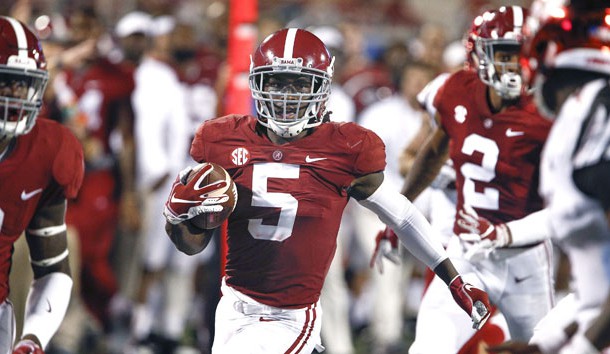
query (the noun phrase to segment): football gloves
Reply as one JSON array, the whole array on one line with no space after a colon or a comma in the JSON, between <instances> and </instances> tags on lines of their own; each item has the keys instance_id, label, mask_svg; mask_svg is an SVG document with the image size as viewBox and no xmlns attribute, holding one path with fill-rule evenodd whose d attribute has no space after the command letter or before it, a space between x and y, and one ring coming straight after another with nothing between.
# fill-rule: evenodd
<instances>
[{"instance_id":1,"label":"football gloves","mask_svg":"<svg viewBox=\"0 0 610 354\"><path fill-rule=\"evenodd\" d=\"M378 233L376 237L376 246L370 261L370 267L373 268L376 266L380 273L383 274L384 268L383 259L386 258L396 265L400 264L399 244L397 235L388 227Z\"/></svg>"},{"instance_id":2,"label":"football gloves","mask_svg":"<svg viewBox=\"0 0 610 354\"><path fill-rule=\"evenodd\" d=\"M465 205L458 212L456 223L458 227L458 233L460 240L471 244L466 253L464 258L475 261L485 258L495 249L499 247L504 247L510 245L511 241L511 235L510 230L506 224L499 224L495 225L485 218L478 215L476 211L469 205Z\"/></svg>"},{"instance_id":3,"label":"football gloves","mask_svg":"<svg viewBox=\"0 0 610 354\"><path fill-rule=\"evenodd\" d=\"M475 287L468 283L464 283L461 276L456 276L450 283L449 288L452 295L457 304L470 316L473 323L473 328L478 330L484 325L491 315L491 305L490 305L487 293Z\"/></svg>"},{"instance_id":4,"label":"football gloves","mask_svg":"<svg viewBox=\"0 0 610 354\"><path fill-rule=\"evenodd\" d=\"M13 350L12 354L44 354L44 352L42 348L32 340L28 339L23 339L16 344Z\"/></svg>"},{"instance_id":5,"label":"football gloves","mask_svg":"<svg viewBox=\"0 0 610 354\"><path fill-rule=\"evenodd\" d=\"M189 176L193 171L193 166L189 166L180 172L173 185L168 199L166 202L163 214L168 222L175 225L199 215L209 213L221 212L224 208L218 198L204 198L202 196L224 186L224 185L211 184L200 189L195 189L196 177L189 180Z\"/></svg>"}]
</instances>

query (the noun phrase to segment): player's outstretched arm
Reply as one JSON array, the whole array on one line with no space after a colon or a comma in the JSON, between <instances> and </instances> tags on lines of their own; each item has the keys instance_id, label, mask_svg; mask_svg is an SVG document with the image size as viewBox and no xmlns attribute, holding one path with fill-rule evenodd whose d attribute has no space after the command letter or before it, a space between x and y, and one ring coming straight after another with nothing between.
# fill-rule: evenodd
<instances>
[{"instance_id":1,"label":"player's outstretched arm","mask_svg":"<svg viewBox=\"0 0 610 354\"><path fill-rule=\"evenodd\" d=\"M437 274L449 287L454 299L460 307L466 311L473 321L473 327L478 329L486 322L490 315L490 306L487 294L471 285L464 282L448 257L440 241L440 237L435 236L432 227L425 218L410 201L384 182L383 173L379 172L360 177L353 181L347 192L362 205L377 214L381 220L395 232L401 242L409 251Z\"/></svg>"},{"instance_id":2,"label":"player's outstretched arm","mask_svg":"<svg viewBox=\"0 0 610 354\"><path fill-rule=\"evenodd\" d=\"M66 200L63 196L48 196L49 200L37 210L26 230L26 238L30 252L31 266L35 277L30 286L26 305L22 339L15 346L14 353L43 353L43 349L48 343L59 327L65 315L69 302L73 283L70 275L65 218Z\"/></svg>"},{"instance_id":3,"label":"player's outstretched arm","mask_svg":"<svg viewBox=\"0 0 610 354\"><path fill-rule=\"evenodd\" d=\"M406 177L401 193L410 200L415 200L424 189L430 185L437 175L449 156L449 143L450 139L442 128L437 127L426 141L419 151Z\"/></svg>"}]
</instances>

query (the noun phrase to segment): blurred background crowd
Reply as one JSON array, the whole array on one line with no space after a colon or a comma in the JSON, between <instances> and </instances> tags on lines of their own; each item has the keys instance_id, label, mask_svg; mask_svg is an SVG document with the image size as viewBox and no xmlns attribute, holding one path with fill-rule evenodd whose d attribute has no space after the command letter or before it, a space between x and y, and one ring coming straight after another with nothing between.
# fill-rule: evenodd
<instances>
[{"instance_id":1,"label":"blurred background crowd","mask_svg":"<svg viewBox=\"0 0 610 354\"><path fill-rule=\"evenodd\" d=\"M13 0L0 2L0 15L10 15L29 25L42 41L51 76L42 115L69 125L85 147L86 175L79 197L69 204L67 220L70 229L72 265L76 285L67 317L46 353L208 353L213 335L212 320L219 290L222 241L193 258L181 255L169 243L163 227L162 207L175 174L189 163L188 147L198 123L227 113L252 113L226 111L228 70L228 22L230 11L239 11L240 1L216 0ZM529 6L530 1L464 0L259 0L256 27L257 42L277 29L288 26L308 28L320 37L336 57L334 85L330 106L332 120L357 122L377 132L387 145L388 175L399 186L405 173L398 161L419 129L429 129L429 122L415 97L434 76L461 67L466 57L462 38L476 14L505 5ZM323 340L329 354L378 353L405 353L412 338L418 305L424 286L424 267L404 254L400 266L387 265L383 276L371 270L369 264L377 232L383 229L382 223L355 204L348 208L340 235L340 245L321 301L325 311ZM29 266L24 245L16 248L11 280L12 297L18 310L27 292Z\"/></svg>"}]
</instances>

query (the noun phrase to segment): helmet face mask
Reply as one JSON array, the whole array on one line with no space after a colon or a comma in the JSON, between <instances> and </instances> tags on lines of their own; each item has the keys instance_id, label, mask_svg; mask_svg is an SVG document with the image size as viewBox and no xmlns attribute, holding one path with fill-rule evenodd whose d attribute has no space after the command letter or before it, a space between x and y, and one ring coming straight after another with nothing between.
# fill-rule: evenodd
<instances>
[{"instance_id":1,"label":"helmet face mask","mask_svg":"<svg viewBox=\"0 0 610 354\"><path fill-rule=\"evenodd\" d=\"M523 92L519 60L519 55L523 41L522 27L527 16L527 10L518 6L507 6L495 11L487 12L476 18L468 40L474 46L472 54L481 81L492 88L502 98L508 100L514 100L519 98Z\"/></svg>"},{"instance_id":2,"label":"helmet face mask","mask_svg":"<svg viewBox=\"0 0 610 354\"><path fill-rule=\"evenodd\" d=\"M0 16L0 139L16 137L30 132L34 125L39 111L42 105L43 94L48 80L48 74L46 70L46 62L37 38L26 26L14 19Z\"/></svg>"},{"instance_id":3,"label":"helmet face mask","mask_svg":"<svg viewBox=\"0 0 610 354\"><path fill-rule=\"evenodd\" d=\"M500 97L510 100L518 98L522 92L522 82L519 63L520 44L513 41L492 41L478 40L477 44L479 74L480 79L487 85L491 87L497 92Z\"/></svg>"},{"instance_id":4,"label":"helmet face mask","mask_svg":"<svg viewBox=\"0 0 610 354\"><path fill-rule=\"evenodd\" d=\"M257 116L260 124L268 128L279 136L286 138L295 137L306 129L314 127L321 123L326 110L326 103L330 95L331 87L332 70L334 62L323 43L310 32L299 29L283 29L271 35L261 43L251 58L251 65L249 79L249 83L252 96L256 103Z\"/></svg>"}]
</instances>

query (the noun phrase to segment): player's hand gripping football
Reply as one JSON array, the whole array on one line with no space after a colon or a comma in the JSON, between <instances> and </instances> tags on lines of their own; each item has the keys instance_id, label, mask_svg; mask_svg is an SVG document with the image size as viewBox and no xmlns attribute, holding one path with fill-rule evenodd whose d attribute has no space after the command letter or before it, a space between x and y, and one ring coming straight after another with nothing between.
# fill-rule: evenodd
<instances>
[{"instance_id":1,"label":"player's hand gripping football","mask_svg":"<svg viewBox=\"0 0 610 354\"><path fill-rule=\"evenodd\" d=\"M468 283L464 283L461 276L456 276L450 283L449 288L452 295L457 304L471 317L473 324L473 328L479 330L489 318L491 313L491 305L490 305L487 293L475 287Z\"/></svg>"},{"instance_id":2,"label":"player's hand gripping football","mask_svg":"<svg viewBox=\"0 0 610 354\"><path fill-rule=\"evenodd\" d=\"M376 246L370 261L370 267L374 269L375 265L382 275L384 268L383 263L383 259L386 258L396 265L400 264L400 258L398 237L387 225L386 228L378 233L376 237Z\"/></svg>"},{"instance_id":3,"label":"player's hand gripping football","mask_svg":"<svg viewBox=\"0 0 610 354\"><path fill-rule=\"evenodd\" d=\"M198 182L197 178L189 178L190 174L195 173L193 166L189 166L180 172L173 185L168 199L166 202L163 214L168 222L175 225L203 214L220 212L223 210L222 201L217 198L207 198L206 195L218 189L226 187L226 182L222 181L215 182L204 186L195 186ZM208 165L202 168L212 168Z\"/></svg>"},{"instance_id":4,"label":"player's hand gripping football","mask_svg":"<svg viewBox=\"0 0 610 354\"><path fill-rule=\"evenodd\" d=\"M507 225L502 223L495 225L485 218L478 215L476 211L469 205L464 205L464 207L458 211L457 219L458 233L461 240L473 244L466 253L464 258L475 261L487 257L495 248L508 246L511 242L511 234Z\"/></svg>"},{"instance_id":5,"label":"player's hand gripping football","mask_svg":"<svg viewBox=\"0 0 610 354\"><path fill-rule=\"evenodd\" d=\"M12 354L44 354L44 352L42 348L36 343L32 340L28 339L23 339L16 344L13 350Z\"/></svg>"}]
</instances>

